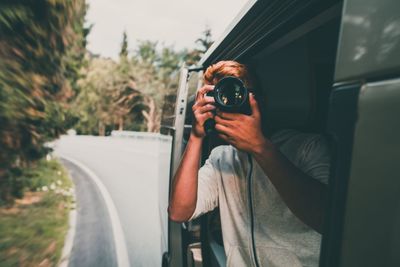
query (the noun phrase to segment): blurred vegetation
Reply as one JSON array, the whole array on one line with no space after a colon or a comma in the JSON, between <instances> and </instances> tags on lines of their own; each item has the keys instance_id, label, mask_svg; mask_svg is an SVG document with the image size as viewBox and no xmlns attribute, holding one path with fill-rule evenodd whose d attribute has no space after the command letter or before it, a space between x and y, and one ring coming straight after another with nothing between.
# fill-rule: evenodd
<instances>
[{"instance_id":1,"label":"blurred vegetation","mask_svg":"<svg viewBox=\"0 0 400 267\"><path fill-rule=\"evenodd\" d=\"M85 24L86 5L85 0L2 0L0 4L0 205L13 203L15 197L21 198L29 178L22 175L25 169L35 167L36 162L51 150L45 145L73 127L78 134L107 135L113 130L129 130L155 132L159 132L162 109L171 112L174 108L179 76L179 69L182 64L195 65L212 43L211 30L207 27L196 42L197 48L176 51L173 47L160 45L158 42L139 40L134 48L130 51L127 33L123 33L119 58L115 60L94 55L86 50L86 39L91 27Z\"/></svg>"},{"instance_id":2,"label":"blurred vegetation","mask_svg":"<svg viewBox=\"0 0 400 267\"><path fill-rule=\"evenodd\" d=\"M137 48L130 58L128 50L128 43L126 34L124 32L119 61L91 55L88 56L88 66L82 69L84 77L77 82L81 91L72 105L80 118L75 128L79 134L107 135L112 130L129 130L157 132L159 128L159 118L164 94L170 90L176 89L177 81L176 73L183 59L183 55L168 47L163 47L159 52L156 42L140 41Z\"/></svg>"},{"instance_id":3,"label":"blurred vegetation","mask_svg":"<svg viewBox=\"0 0 400 267\"><path fill-rule=\"evenodd\" d=\"M197 63L206 52L211 46L213 43L211 28L207 26L206 26L201 36L195 41L196 45L195 49L187 50L185 52L185 63L189 66L194 65L198 64Z\"/></svg>"},{"instance_id":4,"label":"blurred vegetation","mask_svg":"<svg viewBox=\"0 0 400 267\"><path fill-rule=\"evenodd\" d=\"M201 37L196 40L198 48L177 51L172 47L158 45L158 43L146 40L139 40L134 50L130 54L127 33L123 32L121 47L118 61L87 54L88 67L82 69L83 77L78 83L81 90L74 104L74 108L78 113L79 121L75 128L78 134L107 135L113 130L128 130L158 132L160 128L161 110L172 110L178 85L179 69L182 64L195 65L212 43L210 29L206 28Z\"/></svg>"},{"instance_id":5,"label":"blurred vegetation","mask_svg":"<svg viewBox=\"0 0 400 267\"><path fill-rule=\"evenodd\" d=\"M60 163L54 160L47 161L41 159L36 166L23 174L29 182L28 188L36 192L28 192L23 199L19 200L11 207L0 207L0 266L58 266L60 262L61 254L64 243L64 239L68 230L68 217L70 209L73 208L72 183L67 173Z\"/></svg>"},{"instance_id":6,"label":"blurred vegetation","mask_svg":"<svg viewBox=\"0 0 400 267\"><path fill-rule=\"evenodd\" d=\"M77 82L80 77L79 70L83 63L83 56L85 52L86 38L89 29L83 27L86 10L85 0L3 0L0 4L0 203L9 202L16 196L21 196L23 188L21 178L22 168L29 166L48 152L44 144L60 135L73 125L75 119L69 107L74 95L79 91Z\"/></svg>"}]
</instances>

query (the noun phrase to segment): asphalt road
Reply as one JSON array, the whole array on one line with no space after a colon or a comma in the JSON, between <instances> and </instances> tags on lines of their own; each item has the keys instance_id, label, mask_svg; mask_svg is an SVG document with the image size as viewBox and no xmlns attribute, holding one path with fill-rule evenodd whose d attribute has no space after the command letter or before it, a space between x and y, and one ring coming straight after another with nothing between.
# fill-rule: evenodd
<instances>
[{"instance_id":1,"label":"asphalt road","mask_svg":"<svg viewBox=\"0 0 400 267\"><path fill-rule=\"evenodd\" d=\"M128 138L108 137L76 136L64 136L54 144L55 154L65 156L78 161L90 169L101 180L112 199L121 224L129 259L130 266L161 266L162 253L166 250L167 205L168 191L168 166L171 142L164 141ZM86 203L93 202L93 206L86 211L90 213L92 209L99 210L88 215L87 222L92 222L93 227L88 227L84 230L77 229L74 242L82 236L82 232L91 231L85 235L94 236L98 233L103 235L102 241L90 241L80 242L86 246L95 246L98 251L103 251L102 247L108 247L104 253L109 254L101 265L82 264L73 266L113 266L115 262L115 249L114 244L104 244L104 242L112 242L110 237L106 238L103 232L111 233L111 229L105 231L104 227L110 227L107 215L101 212L103 205L101 198L96 197ZM82 175L76 167L67 163L66 167L74 174ZM82 253L72 247L72 261L75 253ZM98 195L98 191L94 188L90 194ZM89 252L78 257L91 257ZM100 227L95 227L100 220L104 225ZM77 223L79 227L79 198ZM84 185L96 188L95 183ZM77 183L77 194L82 184ZM84 259L80 258L81 263L85 263Z\"/></svg>"},{"instance_id":2,"label":"asphalt road","mask_svg":"<svg viewBox=\"0 0 400 267\"><path fill-rule=\"evenodd\" d=\"M93 266L107 266L112 267L117 265L114 240L112 234L110 217L102 196L96 185L87 175L84 171L74 164L65 160L61 160L65 167L67 167L75 185L75 191L77 204L77 214L76 231L71 252L71 257L69 261L68 267Z\"/></svg>"}]
</instances>

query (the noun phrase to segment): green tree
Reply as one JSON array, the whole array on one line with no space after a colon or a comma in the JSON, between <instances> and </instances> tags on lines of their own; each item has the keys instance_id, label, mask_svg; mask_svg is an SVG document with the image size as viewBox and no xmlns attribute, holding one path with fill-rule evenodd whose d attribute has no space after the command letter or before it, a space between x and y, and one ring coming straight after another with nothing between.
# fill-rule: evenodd
<instances>
[{"instance_id":1,"label":"green tree","mask_svg":"<svg viewBox=\"0 0 400 267\"><path fill-rule=\"evenodd\" d=\"M214 41L212 39L212 34L211 29L207 25L202 33L202 37L201 35L194 43L198 46L195 48L190 50L186 50L185 53L185 61L188 66L195 65L196 65L201 58L212 45Z\"/></svg>"},{"instance_id":2,"label":"green tree","mask_svg":"<svg viewBox=\"0 0 400 267\"><path fill-rule=\"evenodd\" d=\"M129 58L128 57L128 45L127 34L125 30L123 33L123 38L121 46L121 49L119 54L120 58L125 59Z\"/></svg>"},{"instance_id":3,"label":"green tree","mask_svg":"<svg viewBox=\"0 0 400 267\"><path fill-rule=\"evenodd\" d=\"M195 43L199 45L199 46L198 50L202 53L204 54L210 48L213 43L211 29L209 26L206 26L204 31L202 32L203 36L202 36L195 41Z\"/></svg>"},{"instance_id":4,"label":"green tree","mask_svg":"<svg viewBox=\"0 0 400 267\"><path fill-rule=\"evenodd\" d=\"M112 125L114 120L111 108L113 101L112 101L114 77L111 73L114 73L116 68L116 63L110 59L94 57L89 59L89 63L87 68L83 69L84 77L78 83L81 89L80 93L76 98L73 104L74 110L76 110L78 117L80 118L78 124L75 126L78 133L83 134L88 134L105 135L107 126Z\"/></svg>"},{"instance_id":5,"label":"green tree","mask_svg":"<svg viewBox=\"0 0 400 267\"><path fill-rule=\"evenodd\" d=\"M75 102L75 108L78 112L79 122L76 127L78 133L103 135L110 130L143 130L151 132L159 132L161 108L164 102L164 96L176 92L178 81L177 70L182 63L185 55L183 52L177 52L171 47L164 47L158 48L158 43L150 41L139 41L132 57L129 59L127 35L123 32L119 61L95 57L90 58L88 67L84 71L84 78L80 80L81 91Z\"/></svg>"},{"instance_id":6,"label":"green tree","mask_svg":"<svg viewBox=\"0 0 400 267\"><path fill-rule=\"evenodd\" d=\"M84 28L83 24L86 7L84 0L18 0L14 1L2 1L0 5L0 152L0 201L11 201L14 196L21 196L24 183L21 176L21 169L33 163L48 152L45 143L57 137L75 122L69 107L69 101L78 89L76 82L79 77L79 66L81 62L81 56L84 52L85 39L88 29Z\"/></svg>"},{"instance_id":7,"label":"green tree","mask_svg":"<svg viewBox=\"0 0 400 267\"><path fill-rule=\"evenodd\" d=\"M157 64L158 59L159 59L157 51L157 46L158 42L154 42L147 40L140 40L133 59L137 62L141 64L149 65L153 65Z\"/></svg>"},{"instance_id":8,"label":"green tree","mask_svg":"<svg viewBox=\"0 0 400 267\"><path fill-rule=\"evenodd\" d=\"M138 88L143 94L145 108L142 112L145 119L146 127L147 131L156 132L160 130L161 113L161 109L163 106L165 95L170 94L171 91L176 91L178 81L177 78L177 71L180 65L183 61L184 54L181 52L177 52L171 47L162 47L159 53L157 49L157 42L143 41L139 43L136 55L133 59L136 67L135 72L136 81Z\"/></svg>"}]
</instances>

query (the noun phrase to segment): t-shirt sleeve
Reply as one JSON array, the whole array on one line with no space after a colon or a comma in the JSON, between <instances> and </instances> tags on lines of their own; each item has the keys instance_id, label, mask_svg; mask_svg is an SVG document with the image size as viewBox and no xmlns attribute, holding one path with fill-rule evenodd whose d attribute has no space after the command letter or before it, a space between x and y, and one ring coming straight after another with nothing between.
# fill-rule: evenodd
<instances>
[{"instance_id":1,"label":"t-shirt sleeve","mask_svg":"<svg viewBox=\"0 0 400 267\"><path fill-rule=\"evenodd\" d=\"M302 151L302 161L301 168L305 173L314 178L325 184L329 183L328 182L330 167L330 159L331 161L330 152L326 140L321 135L313 136L305 141Z\"/></svg>"},{"instance_id":2,"label":"t-shirt sleeve","mask_svg":"<svg viewBox=\"0 0 400 267\"><path fill-rule=\"evenodd\" d=\"M218 205L218 167L217 169L218 159L215 150L213 150L203 166L199 169L198 176L197 201L195 210L193 214L189 220L194 219L205 213L214 210Z\"/></svg>"}]
</instances>

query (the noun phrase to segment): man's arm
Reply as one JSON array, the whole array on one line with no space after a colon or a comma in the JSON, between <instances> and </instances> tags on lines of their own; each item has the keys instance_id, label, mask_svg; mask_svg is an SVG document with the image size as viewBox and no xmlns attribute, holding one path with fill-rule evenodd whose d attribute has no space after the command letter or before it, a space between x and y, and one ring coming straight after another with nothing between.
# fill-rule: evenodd
<instances>
[{"instance_id":1,"label":"man's arm","mask_svg":"<svg viewBox=\"0 0 400 267\"><path fill-rule=\"evenodd\" d=\"M202 138L191 135L182 159L175 175L172 190L172 194L169 207L169 216L171 220L179 222L187 221L191 216L195 210L197 197L198 175L199 164L202 142Z\"/></svg>"},{"instance_id":2,"label":"man's arm","mask_svg":"<svg viewBox=\"0 0 400 267\"><path fill-rule=\"evenodd\" d=\"M168 210L170 219L179 222L187 221L193 214L196 208L198 184L198 173L201 151L202 141L205 135L204 128L204 122L208 119L215 117L211 111L216 108L212 104L215 100L211 97L204 96L207 92L212 90L214 86L206 85L199 90L196 97L196 102L193 106L194 121L191 134L187 145L179 166L175 175L173 182L170 202Z\"/></svg>"},{"instance_id":3,"label":"man's arm","mask_svg":"<svg viewBox=\"0 0 400 267\"><path fill-rule=\"evenodd\" d=\"M300 219L305 223L320 233L322 232L325 206L327 193L327 186L315 179L307 175L294 165L282 154L270 144L269 145L267 139L265 144L259 147L256 147L251 153L260 166L267 175L291 211Z\"/></svg>"},{"instance_id":4,"label":"man's arm","mask_svg":"<svg viewBox=\"0 0 400 267\"><path fill-rule=\"evenodd\" d=\"M323 224L325 201L327 193L327 189L325 185L304 173L290 162L284 155L279 152L269 140L264 137L261 128L261 119L257 104L252 94L250 97L250 104L252 108L252 115L250 116L240 114L218 113L215 119L218 132L220 137L237 148L252 154L255 159L269 178L290 210L300 219L305 223L317 231L321 232Z\"/></svg>"}]
</instances>

